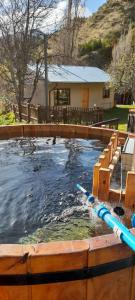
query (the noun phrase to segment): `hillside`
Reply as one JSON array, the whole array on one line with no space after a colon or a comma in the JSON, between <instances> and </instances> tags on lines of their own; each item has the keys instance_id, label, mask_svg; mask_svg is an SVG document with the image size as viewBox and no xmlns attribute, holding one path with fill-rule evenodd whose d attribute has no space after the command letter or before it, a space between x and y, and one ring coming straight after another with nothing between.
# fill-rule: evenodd
<instances>
[{"instance_id":1,"label":"hillside","mask_svg":"<svg viewBox=\"0 0 135 300\"><path fill-rule=\"evenodd\" d=\"M108 66L112 58L112 49L114 45L118 40L123 33L127 33L130 24L135 27L135 0L108 0L107 3L100 7L97 12L90 17L84 20L80 24L76 43L74 48L73 57L73 62L81 65L85 64L104 68L105 70ZM55 49L62 49L63 38L63 34L61 31L53 40L53 44L51 41L50 48L51 52L55 55ZM64 61L61 62L64 63Z\"/></svg>"},{"instance_id":2,"label":"hillside","mask_svg":"<svg viewBox=\"0 0 135 300\"><path fill-rule=\"evenodd\" d=\"M112 49L114 45L119 39L122 34L126 34L131 23L131 26L135 26L135 0L108 0L106 4L99 8L99 9L92 17L88 18L84 24L80 28L78 36L78 54L79 62L100 67L106 69L110 63L112 58ZM94 43L95 47L92 47ZM91 41L96 41L96 43L94 42Z\"/></svg>"},{"instance_id":3,"label":"hillside","mask_svg":"<svg viewBox=\"0 0 135 300\"><path fill-rule=\"evenodd\" d=\"M91 39L97 39L101 38L102 39L109 35L110 33L114 32L118 36L122 33L126 31L127 31L129 24L135 22L135 1L133 0L108 0L107 3L100 7L98 11L91 17L89 17L80 29L78 38L78 42L80 43L87 42Z\"/></svg>"}]
</instances>

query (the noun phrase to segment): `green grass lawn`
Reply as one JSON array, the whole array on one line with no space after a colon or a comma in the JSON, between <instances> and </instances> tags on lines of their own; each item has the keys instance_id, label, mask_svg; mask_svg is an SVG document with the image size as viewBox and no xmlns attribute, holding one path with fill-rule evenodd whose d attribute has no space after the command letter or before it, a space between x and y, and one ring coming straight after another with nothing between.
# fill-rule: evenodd
<instances>
[{"instance_id":1,"label":"green grass lawn","mask_svg":"<svg viewBox=\"0 0 135 300\"><path fill-rule=\"evenodd\" d=\"M119 124L119 125L118 129L122 131L127 131L127 129L128 113L129 109L135 108L135 105L117 105L117 106L111 109L104 111L104 120L110 120L108 119L118 118L120 119Z\"/></svg>"}]
</instances>

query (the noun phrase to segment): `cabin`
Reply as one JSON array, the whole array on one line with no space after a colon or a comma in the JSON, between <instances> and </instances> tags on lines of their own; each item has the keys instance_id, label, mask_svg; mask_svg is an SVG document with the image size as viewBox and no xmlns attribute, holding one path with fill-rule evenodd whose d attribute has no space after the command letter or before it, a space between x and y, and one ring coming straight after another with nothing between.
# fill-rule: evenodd
<instances>
[{"instance_id":1,"label":"cabin","mask_svg":"<svg viewBox=\"0 0 135 300\"><path fill-rule=\"evenodd\" d=\"M95 67L79 66L52 65L51 65L48 65L48 92L49 106L65 106L85 108L101 107L104 109L108 109L114 107L114 95L113 91L110 87L110 83L111 79L109 74L100 69ZM31 103L35 105L40 105L45 106L45 81L44 70L42 70L40 78L38 82L36 90L33 98ZM31 89L30 84L26 86L25 97L29 97ZM31 70L36 71L32 65Z\"/></svg>"}]
</instances>

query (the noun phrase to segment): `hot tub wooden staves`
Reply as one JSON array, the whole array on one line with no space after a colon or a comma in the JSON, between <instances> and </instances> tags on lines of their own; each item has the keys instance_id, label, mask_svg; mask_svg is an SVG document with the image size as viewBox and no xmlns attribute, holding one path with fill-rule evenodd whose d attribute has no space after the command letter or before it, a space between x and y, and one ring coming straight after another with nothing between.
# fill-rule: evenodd
<instances>
[{"instance_id":1,"label":"hot tub wooden staves","mask_svg":"<svg viewBox=\"0 0 135 300\"><path fill-rule=\"evenodd\" d=\"M116 300L120 299L131 300L135 300L135 258L134 254L127 246L123 244L112 234L108 235L95 237L88 240L76 241L55 242L32 245L0 245L0 300ZM41 125L36 125L0 126L0 139L5 139L19 137L36 137L51 136L87 138L95 138L103 140L109 143L111 137L114 131L104 128L94 128L85 126L67 125ZM128 134L115 132L119 135L119 140L123 141L127 138ZM105 160L102 156L100 163ZM106 155L108 155L108 151L105 151ZM116 195L111 191L112 195ZM133 235L135 231L132 229Z\"/></svg>"}]
</instances>

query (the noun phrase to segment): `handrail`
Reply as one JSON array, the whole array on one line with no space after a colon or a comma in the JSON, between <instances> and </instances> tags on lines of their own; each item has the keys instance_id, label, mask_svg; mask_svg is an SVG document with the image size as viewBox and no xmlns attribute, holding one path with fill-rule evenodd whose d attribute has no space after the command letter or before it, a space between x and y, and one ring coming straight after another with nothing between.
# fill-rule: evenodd
<instances>
[{"instance_id":1,"label":"handrail","mask_svg":"<svg viewBox=\"0 0 135 300\"><path fill-rule=\"evenodd\" d=\"M114 118L112 119L106 120L92 124L92 126L96 127L100 127L100 126L108 124L109 125L110 124L114 125L112 124L117 124L118 125L120 119L118 118Z\"/></svg>"}]
</instances>

